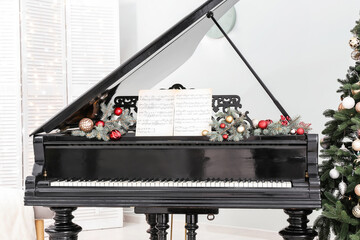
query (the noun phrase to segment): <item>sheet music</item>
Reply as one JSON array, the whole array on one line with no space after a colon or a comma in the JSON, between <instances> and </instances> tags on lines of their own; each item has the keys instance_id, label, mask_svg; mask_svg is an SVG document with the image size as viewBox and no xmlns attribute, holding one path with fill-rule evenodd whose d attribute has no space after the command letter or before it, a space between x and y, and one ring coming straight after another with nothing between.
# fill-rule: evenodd
<instances>
[{"instance_id":1,"label":"sheet music","mask_svg":"<svg viewBox=\"0 0 360 240\"><path fill-rule=\"evenodd\" d=\"M174 116L174 91L160 90L140 90L139 92L137 120L136 127L136 136L173 136Z\"/></svg>"},{"instance_id":2,"label":"sheet music","mask_svg":"<svg viewBox=\"0 0 360 240\"><path fill-rule=\"evenodd\" d=\"M175 103L174 126L174 136L201 136L203 130L211 131L210 127L212 111L212 89L191 89L189 90L176 90L177 92L175 96Z\"/></svg>"},{"instance_id":3,"label":"sheet music","mask_svg":"<svg viewBox=\"0 0 360 240\"><path fill-rule=\"evenodd\" d=\"M212 93L211 89L196 89L192 90L140 90L139 94L136 132L136 136L201 136L202 130L210 130L210 126L212 110Z\"/></svg>"}]
</instances>

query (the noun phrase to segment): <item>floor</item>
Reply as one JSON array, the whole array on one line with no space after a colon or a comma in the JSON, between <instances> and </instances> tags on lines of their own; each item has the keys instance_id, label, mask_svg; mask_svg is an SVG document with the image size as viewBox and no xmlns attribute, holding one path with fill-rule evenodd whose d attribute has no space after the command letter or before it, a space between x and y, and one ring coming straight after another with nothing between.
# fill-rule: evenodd
<instances>
[{"instance_id":1,"label":"floor","mask_svg":"<svg viewBox=\"0 0 360 240\"><path fill-rule=\"evenodd\" d=\"M278 240L282 239L277 233L271 232L259 232L255 230L247 230L234 228L222 227L207 226L203 226L198 229L197 240L241 240ZM149 239L149 235L144 231L149 227L144 223L126 222L123 228L102 230L92 231L84 231L79 234L79 240L95 240L104 239L109 240L114 239L114 240L137 239ZM174 225L173 238L171 239L176 240L185 239L184 236L185 233L183 227L175 222ZM170 231L169 231L168 239L170 239Z\"/></svg>"}]
</instances>

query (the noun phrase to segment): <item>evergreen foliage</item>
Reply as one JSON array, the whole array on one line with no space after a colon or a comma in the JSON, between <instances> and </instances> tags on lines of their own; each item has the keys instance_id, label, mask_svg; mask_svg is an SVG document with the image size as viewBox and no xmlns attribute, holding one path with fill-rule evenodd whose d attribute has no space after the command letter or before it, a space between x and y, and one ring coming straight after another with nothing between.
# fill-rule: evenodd
<instances>
[{"instance_id":1,"label":"evergreen foliage","mask_svg":"<svg viewBox=\"0 0 360 240\"><path fill-rule=\"evenodd\" d=\"M340 106L338 110L326 110L323 115L331 119L325 124L325 128L322 132L325 136L321 143L322 148L321 156L324 160L320 168L321 193L322 201L322 213L315 223L315 227L318 231L320 240L330 239L331 232L335 235L335 239L344 240L360 240L360 219L353 216L352 209L359 203L359 197L355 194L354 189L356 185L360 184L360 163L356 160L360 157L359 152L354 151L352 147L352 142L358 138L358 129L360 129L360 114L354 108L350 109L341 109ZM353 98L356 103L360 102L360 94L355 91L360 89L360 62L358 61L355 65L349 68L346 78L338 81L341 84L337 92L341 93L341 99L349 96ZM355 27L352 31L355 37L360 38L360 21L357 21ZM330 171L334 168L340 172L340 177L336 179L330 178ZM339 190L339 184L343 181L348 186L343 196ZM354 51L360 51L360 46L355 46Z\"/></svg>"},{"instance_id":2,"label":"evergreen foliage","mask_svg":"<svg viewBox=\"0 0 360 240\"><path fill-rule=\"evenodd\" d=\"M109 133L113 130L119 130L122 135L126 134L131 126L137 123L135 119L128 109L123 110L120 116L113 115L114 110L114 106L110 103L107 105L103 103L100 106L102 114L101 121L105 122L105 126L95 126L91 132L87 133L80 130L76 130L72 131L72 136L85 136L88 138L96 138L99 140L110 141Z\"/></svg>"},{"instance_id":3,"label":"evergreen foliage","mask_svg":"<svg viewBox=\"0 0 360 240\"><path fill-rule=\"evenodd\" d=\"M250 129L249 125L245 122L246 116L237 110L232 108L228 108L223 112L219 112L215 114L212 118L212 123L210 124L213 130L208 135L210 141L223 141L223 135L226 134L229 136L228 140L233 141L239 141L249 137L250 135ZM226 117L232 116L234 120L230 123L226 122ZM239 126L243 126L245 129L242 133L238 132L237 129ZM225 128L221 128L220 126L222 123L225 124Z\"/></svg>"},{"instance_id":4,"label":"evergreen foliage","mask_svg":"<svg viewBox=\"0 0 360 240\"><path fill-rule=\"evenodd\" d=\"M212 118L212 123L209 125L212 127L212 131L206 134L208 135L210 141L235 141L235 142L243 140L251 136L258 136L262 135L271 136L286 135L295 134L295 132L291 133L292 129L294 131L300 128L304 129L304 133L308 133L311 129L309 124L300 121L300 117L299 116L288 122L282 115L282 119L276 122L273 122L267 119L266 121L270 122L265 129L255 128L257 129L252 129L248 121L247 116L239 111L232 108L228 108L223 112L221 111L216 113ZM227 122L226 118L230 116L234 118L232 122ZM238 128L241 126L245 127L243 131L239 133ZM228 138L224 139L223 136L224 134L228 136ZM221 128L221 124L225 124L225 128Z\"/></svg>"}]
</instances>

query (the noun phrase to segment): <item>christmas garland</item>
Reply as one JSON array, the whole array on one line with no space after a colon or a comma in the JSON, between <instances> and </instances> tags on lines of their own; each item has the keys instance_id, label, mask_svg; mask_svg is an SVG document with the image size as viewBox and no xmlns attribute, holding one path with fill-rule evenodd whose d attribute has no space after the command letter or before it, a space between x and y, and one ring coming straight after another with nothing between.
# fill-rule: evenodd
<instances>
[{"instance_id":1,"label":"christmas garland","mask_svg":"<svg viewBox=\"0 0 360 240\"><path fill-rule=\"evenodd\" d=\"M95 126L93 120L88 118L84 118L79 122L79 126L80 130L74 130L71 132L73 136L85 136L88 138L96 138L99 140L109 141L110 140L116 140L120 139L122 135L126 134L131 126L133 126L136 122L135 118L128 109L123 110L122 108L118 107L114 108L113 104L107 104L102 103L100 106L100 110L103 114L100 120L96 121Z\"/></svg>"},{"instance_id":2,"label":"christmas garland","mask_svg":"<svg viewBox=\"0 0 360 240\"><path fill-rule=\"evenodd\" d=\"M296 117L293 121L282 116L278 122L274 122L270 119L258 121L259 120L254 119L250 121L247 116L247 114L243 114L239 111L233 108L229 108L222 112L215 113L210 124L212 131L204 130L202 133L203 136L208 136L210 141L241 141L253 135L256 136L267 135L272 136L281 135L296 134L301 135L311 130L310 125L300 121L300 117ZM114 108L113 104L106 105L103 102L100 106L100 110L102 114L101 119L94 124L94 120L87 118L83 118L79 123L79 130L70 131L73 136L84 136L90 139L94 138L106 141L119 139L128 132L130 127L135 125L136 121L135 117L130 112L128 109L122 110L124 109L118 107ZM251 125L255 128L254 130Z\"/></svg>"},{"instance_id":3,"label":"christmas garland","mask_svg":"<svg viewBox=\"0 0 360 240\"><path fill-rule=\"evenodd\" d=\"M202 133L203 136L208 136L210 141L240 141L247 138L252 135L257 136L265 135L265 136L288 135L296 135L294 134L302 135L309 132L311 130L310 126L312 125L300 121L300 117L297 117L292 120L288 117L281 116L280 121L274 122L269 119L259 121L255 119L252 120L251 123L255 129L252 129L246 115L237 110L233 109L227 109L223 112L217 112L213 118L212 116L212 123L209 125L213 128L211 132L204 130Z\"/></svg>"}]
</instances>

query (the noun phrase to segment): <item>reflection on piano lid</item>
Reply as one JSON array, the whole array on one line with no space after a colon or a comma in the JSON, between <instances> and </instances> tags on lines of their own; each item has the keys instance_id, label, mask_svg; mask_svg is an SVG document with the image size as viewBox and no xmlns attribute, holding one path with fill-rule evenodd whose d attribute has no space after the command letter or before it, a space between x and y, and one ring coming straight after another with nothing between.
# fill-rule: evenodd
<instances>
[{"instance_id":1,"label":"reflection on piano lid","mask_svg":"<svg viewBox=\"0 0 360 240\"><path fill-rule=\"evenodd\" d=\"M101 98L106 98L108 102L113 100L113 96L119 87L125 91L137 92L140 88L145 89L150 88L162 80L178 68L192 55L200 41L215 23L205 15L212 10L216 19L220 18L239 0L208 0L202 5L179 22L112 72L101 81L48 121L33 132L31 135L42 132L49 132L57 128L61 129L72 123L76 122L83 117L90 117Z\"/></svg>"}]
</instances>

